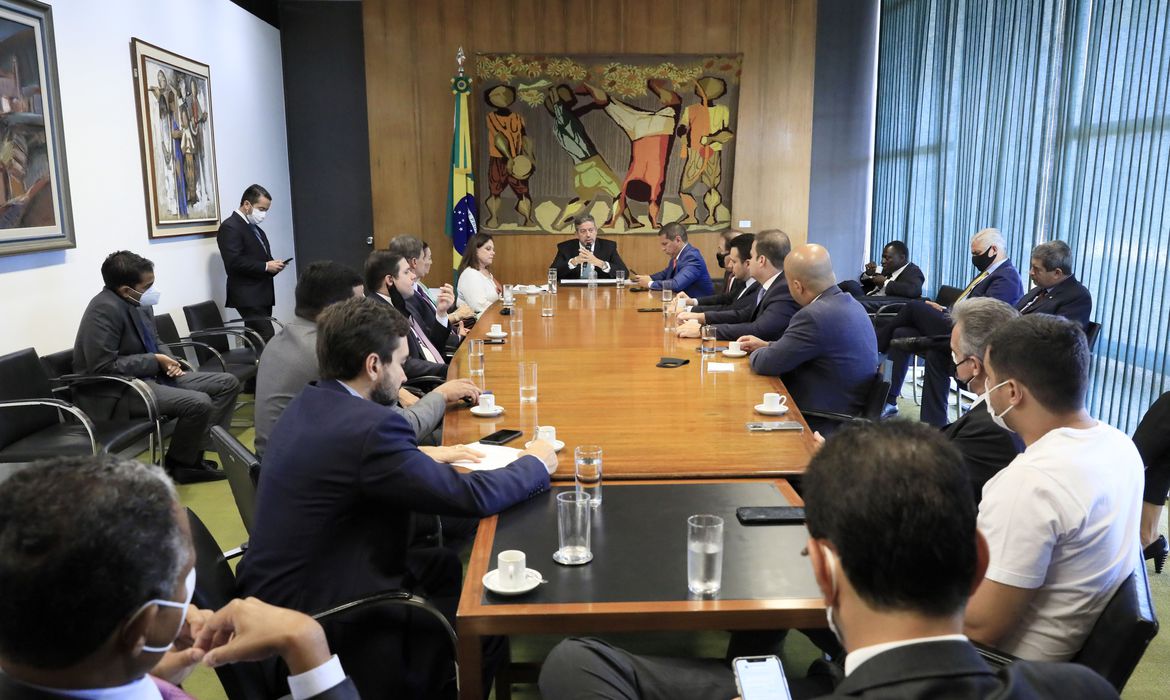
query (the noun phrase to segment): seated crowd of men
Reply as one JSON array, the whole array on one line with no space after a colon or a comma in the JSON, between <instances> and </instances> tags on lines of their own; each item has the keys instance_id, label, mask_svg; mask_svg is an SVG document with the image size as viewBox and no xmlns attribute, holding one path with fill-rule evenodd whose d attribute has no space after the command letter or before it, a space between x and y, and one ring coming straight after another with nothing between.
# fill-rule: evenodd
<instances>
[{"instance_id":1,"label":"seated crowd of men","mask_svg":"<svg viewBox=\"0 0 1170 700\"><path fill-rule=\"evenodd\" d=\"M824 598L830 629L844 652L844 680L813 675L792 685L797 696L1117 697L1111 686L1086 669L1064 664L1076 654L1114 590L1141 564L1137 549L1143 482L1142 459L1130 438L1087 413L1089 292L1071 275L1071 251L1059 241L1036 246L1029 262L1035 289L1026 296L999 231L985 228L970 240L977 275L947 307L919 299L925 279L901 242L890 243L857 279L838 284L827 249L812 243L794 248L781 230L724 236L719 243L727 272L718 292L684 227L668 223L658 236L669 263L662 272L631 277L649 290L671 279L688 310L679 315L678 335L693 338L703 324L749 351L752 372L781 378L799 407L856 415L880 377L880 352L892 360L895 399L912 352L927 355L922 422L892 421L847 428L810 418L810 426L827 436L802 479L809 529L809 560ZM238 572L240 600L214 613L189 606L195 583L190 532L171 483L160 469L112 458L56 459L16 473L0 491L0 687L5 697L56 697L77 689L124 688L126 697L157 697L200 661L213 665L281 656L284 667L267 666L271 683L296 697L445 697L453 693L452 664L441 630L421 627L407 643L398 631L411 617L396 610L322 627L304 615L374 592L403 586L427 597L453 623L462 581L461 558L480 519L547 491L558 462L553 445L537 439L504 469L463 473L448 465L482 456L462 446L440 447L443 415L481 391L467 379L440 380L429 392L409 386L412 378L446 375L447 355L461 343L471 314L446 284L433 291L421 284L430 267L430 249L416 237L402 236L368 257L363 275L335 262L312 262L297 279L295 315L265 348L256 383L256 448L262 459L251 538ZM226 373L186 372L159 341L152 316L154 272L149 260L120 250L102 264L104 287L85 310L74 353L78 372L131 374L152 384L162 413L178 419L163 469L179 483L222 478L202 454L210 424L227 425L240 383ZM546 698L731 698L737 689L727 664L639 657L593 638L562 641L545 663L539 684ZM614 243L597 237L596 223L583 216L574 239L559 246L553 265L561 276L609 275L625 267ZM947 426L945 403L952 376L980 397L966 414ZM969 641L987 644L1024 660L996 674L980 659ZM508 657L507 639L483 640L485 682ZM873 319L867 311L898 300L903 304L894 317ZM942 412L927 413L927 396L942 388ZM119 411L120 396L94 396ZM428 537L427 517L445 536Z\"/></svg>"}]
</instances>

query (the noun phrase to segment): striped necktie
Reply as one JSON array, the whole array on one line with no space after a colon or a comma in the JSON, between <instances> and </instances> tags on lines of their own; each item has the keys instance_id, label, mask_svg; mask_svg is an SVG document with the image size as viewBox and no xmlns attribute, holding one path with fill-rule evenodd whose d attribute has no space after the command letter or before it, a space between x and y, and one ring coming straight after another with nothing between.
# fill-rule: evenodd
<instances>
[{"instance_id":1,"label":"striped necktie","mask_svg":"<svg viewBox=\"0 0 1170 700\"><path fill-rule=\"evenodd\" d=\"M963 291L955 301L956 304L967 297L973 289L976 286L988 276L988 272L984 271L971 281L971 282Z\"/></svg>"},{"instance_id":2,"label":"striped necktie","mask_svg":"<svg viewBox=\"0 0 1170 700\"><path fill-rule=\"evenodd\" d=\"M444 363L445 359L441 352L436 348L424 332L414 317L410 316L411 329L420 345L424 355L430 355L426 359L431 362Z\"/></svg>"}]
</instances>

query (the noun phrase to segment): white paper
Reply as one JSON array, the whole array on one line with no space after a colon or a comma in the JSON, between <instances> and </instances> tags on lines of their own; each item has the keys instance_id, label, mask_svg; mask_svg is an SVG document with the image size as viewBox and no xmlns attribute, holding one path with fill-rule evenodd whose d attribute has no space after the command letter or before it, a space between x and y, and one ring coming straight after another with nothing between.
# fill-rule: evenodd
<instances>
[{"instance_id":1,"label":"white paper","mask_svg":"<svg viewBox=\"0 0 1170 700\"><path fill-rule=\"evenodd\" d=\"M547 284L545 285L515 285L513 288L513 292L519 294L537 294L547 290Z\"/></svg>"},{"instance_id":2,"label":"white paper","mask_svg":"<svg viewBox=\"0 0 1170 700\"><path fill-rule=\"evenodd\" d=\"M735 367L735 363L711 362L710 361L706 363L707 370L714 373L719 372L733 372Z\"/></svg>"},{"instance_id":3,"label":"white paper","mask_svg":"<svg viewBox=\"0 0 1170 700\"><path fill-rule=\"evenodd\" d=\"M497 445L485 445L477 442L464 445L485 455L479 462L463 461L452 462L453 466L463 467L473 471L482 471L499 469L508 465L518 458L522 450L512 447Z\"/></svg>"}]
</instances>

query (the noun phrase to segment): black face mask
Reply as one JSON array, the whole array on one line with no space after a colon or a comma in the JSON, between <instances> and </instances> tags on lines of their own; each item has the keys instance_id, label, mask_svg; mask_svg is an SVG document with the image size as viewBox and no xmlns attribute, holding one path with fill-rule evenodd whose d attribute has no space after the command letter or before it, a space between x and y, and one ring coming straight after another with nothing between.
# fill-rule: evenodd
<instances>
[{"instance_id":1,"label":"black face mask","mask_svg":"<svg viewBox=\"0 0 1170 700\"><path fill-rule=\"evenodd\" d=\"M721 269L725 267L726 254L720 252L716 252L716 257L718 265Z\"/></svg>"},{"instance_id":2,"label":"black face mask","mask_svg":"<svg viewBox=\"0 0 1170 700\"><path fill-rule=\"evenodd\" d=\"M971 256L972 263L980 273L984 271L992 264L995 256L990 254L991 246L981 254Z\"/></svg>"}]
</instances>

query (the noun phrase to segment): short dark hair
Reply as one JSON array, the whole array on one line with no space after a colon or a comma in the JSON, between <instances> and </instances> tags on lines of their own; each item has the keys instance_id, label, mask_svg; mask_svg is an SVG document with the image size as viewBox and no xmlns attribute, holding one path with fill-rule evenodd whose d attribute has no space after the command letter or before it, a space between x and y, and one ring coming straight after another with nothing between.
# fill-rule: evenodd
<instances>
[{"instance_id":1,"label":"short dark hair","mask_svg":"<svg viewBox=\"0 0 1170 700\"><path fill-rule=\"evenodd\" d=\"M757 235L755 240L756 252L768 259L771 265L779 270L783 270L784 260L791 251L791 243L787 234L778 229L768 229Z\"/></svg>"},{"instance_id":2,"label":"short dark hair","mask_svg":"<svg viewBox=\"0 0 1170 700\"><path fill-rule=\"evenodd\" d=\"M321 311L329 305L353 296L353 287L363 284L361 276L350 267L333 261L320 261L312 263L303 269L298 279L295 291L295 315L311 321L315 320Z\"/></svg>"},{"instance_id":3,"label":"short dark hair","mask_svg":"<svg viewBox=\"0 0 1170 700\"><path fill-rule=\"evenodd\" d=\"M575 230L585 223L594 223L595 227L597 226L595 218L590 214L581 214L573 218L574 230Z\"/></svg>"},{"instance_id":4,"label":"short dark hair","mask_svg":"<svg viewBox=\"0 0 1170 700\"><path fill-rule=\"evenodd\" d=\"M835 433L813 458L802 479L808 530L812 537L831 541L838 554L843 571L861 598L874 609L912 611L936 617L951 615L960 610L968 598L978 568L976 548L976 510L961 455L932 425L900 420L847 427Z\"/></svg>"},{"instance_id":5,"label":"short dark hair","mask_svg":"<svg viewBox=\"0 0 1170 700\"><path fill-rule=\"evenodd\" d=\"M407 235L400 235L391 240L386 250L400 255L408 260L421 258L423 253L427 246L424 242L415 236Z\"/></svg>"},{"instance_id":6,"label":"short dark hair","mask_svg":"<svg viewBox=\"0 0 1170 700\"><path fill-rule=\"evenodd\" d=\"M998 380L1014 379L1023 384L1043 407L1053 412L1066 413L1081 410L1084 406L1088 382L1089 353L1085 335L1080 324L1060 317L1039 313L1025 315L1007 322L992 334L987 343L987 355Z\"/></svg>"},{"instance_id":7,"label":"short dark hair","mask_svg":"<svg viewBox=\"0 0 1170 700\"><path fill-rule=\"evenodd\" d=\"M737 250L741 261L748 261L751 257L751 248L756 236L750 233L743 233L731 239L728 245L728 252L732 249Z\"/></svg>"},{"instance_id":8,"label":"short dark hair","mask_svg":"<svg viewBox=\"0 0 1170 700\"><path fill-rule=\"evenodd\" d=\"M172 484L160 468L107 455L59 457L36 462L12 475L0 487L0 654L16 662L46 670L72 666L96 651L125 620L151 599L171 597L188 552L174 510L177 498Z\"/></svg>"},{"instance_id":9,"label":"short dark hair","mask_svg":"<svg viewBox=\"0 0 1170 700\"><path fill-rule=\"evenodd\" d=\"M457 276L469 267L473 269L478 269L476 261L476 251L484 246L494 238L489 234L480 232L473 235L468 241L465 247L460 264L457 270Z\"/></svg>"},{"instance_id":10,"label":"short dark hair","mask_svg":"<svg viewBox=\"0 0 1170 700\"><path fill-rule=\"evenodd\" d=\"M678 238L685 242L689 239L685 226L677 222L672 222L663 226L659 231L659 235L664 236L669 240L673 240L674 238Z\"/></svg>"},{"instance_id":11,"label":"short dark hair","mask_svg":"<svg viewBox=\"0 0 1170 700\"><path fill-rule=\"evenodd\" d=\"M367 298L351 298L326 307L318 317L317 357L320 379L350 380L359 375L369 354L376 353L383 362L388 362L409 329L409 325L405 317L389 305Z\"/></svg>"},{"instance_id":12,"label":"short dark hair","mask_svg":"<svg viewBox=\"0 0 1170 700\"><path fill-rule=\"evenodd\" d=\"M891 248L900 256L907 259L909 258L909 250L906 244L900 240L895 240L886 244L882 249Z\"/></svg>"},{"instance_id":13,"label":"short dark hair","mask_svg":"<svg viewBox=\"0 0 1170 700\"><path fill-rule=\"evenodd\" d=\"M113 291L122 286L134 287L140 282L144 274L153 272L154 266L151 261L131 251L122 250L110 254L104 261L101 267L101 273L104 285Z\"/></svg>"},{"instance_id":14,"label":"short dark hair","mask_svg":"<svg viewBox=\"0 0 1170 700\"><path fill-rule=\"evenodd\" d=\"M262 198L272 200L271 196L265 188L258 184L252 184L244 191L241 197L240 206L246 202L250 203L254 205Z\"/></svg>"},{"instance_id":15,"label":"short dark hair","mask_svg":"<svg viewBox=\"0 0 1170 700\"><path fill-rule=\"evenodd\" d=\"M1049 272L1059 269L1066 275L1072 274L1072 267L1073 263L1071 250L1067 243L1059 240L1055 240L1037 244L1031 252L1030 258L1038 261L1045 271Z\"/></svg>"},{"instance_id":16,"label":"short dark hair","mask_svg":"<svg viewBox=\"0 0 1170 700\"><path fill-rule=\"evenodd\" d=\"M403 255L397 252L385 251L374 251L367 258L365 265L364 275L367 292L372 293L378 290L386 276L397 277L399 262L405 259Z\"/></svg>"}]
</instances>

